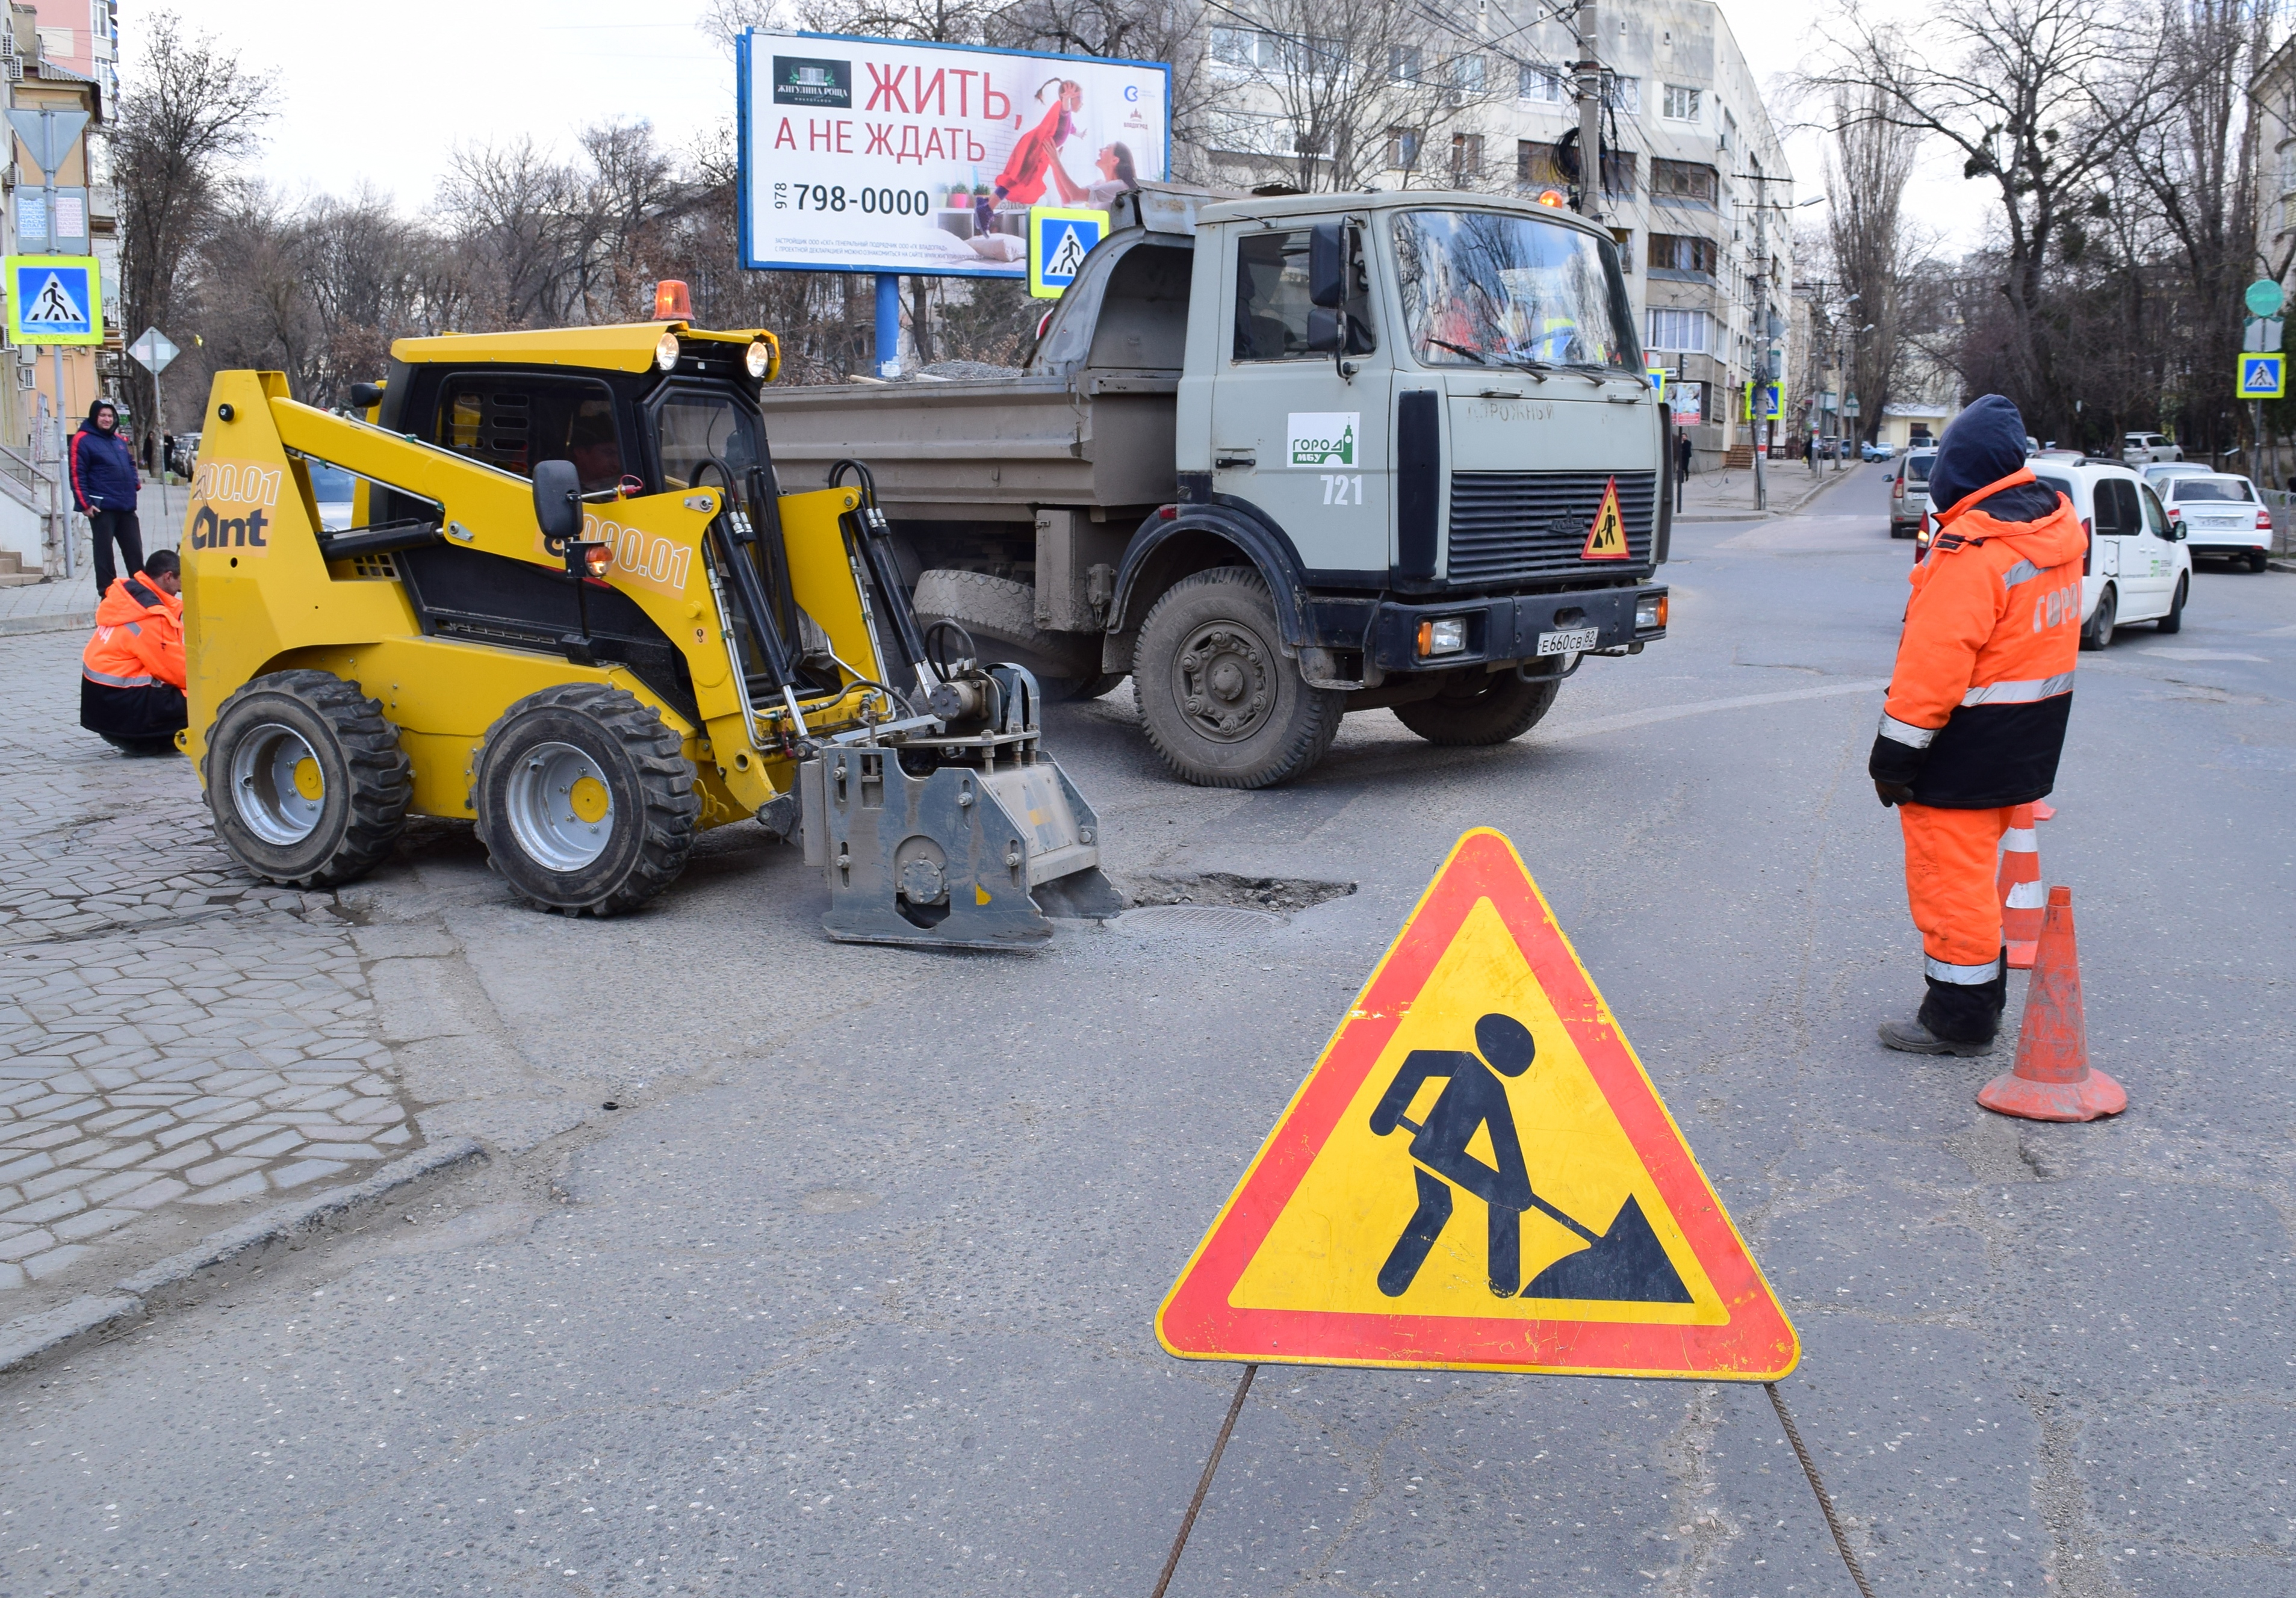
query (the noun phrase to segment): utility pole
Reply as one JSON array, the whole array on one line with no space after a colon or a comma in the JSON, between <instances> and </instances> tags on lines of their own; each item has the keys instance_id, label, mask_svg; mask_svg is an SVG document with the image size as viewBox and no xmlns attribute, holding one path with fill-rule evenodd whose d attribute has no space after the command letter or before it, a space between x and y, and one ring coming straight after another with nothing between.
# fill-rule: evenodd
<instances>
[{"instance_id":1,"label":"utility pole","mask_svg":"<svg viewBox=\"0 0 2296 1598\"><path fill-rule=\"evenodd\" d=\"M1758 192L1755 250L1757 297L1754 346L1757 363L1756 380L1749 391L1758 401L1750 406L1750 419L1754 435L1753 467L1754 483L1754 509L1766 511L1766 468L1769 433L1767 402L1762 394L1769 373L1769 263L1767 247L1767 178L1757 173Z\"/></svg>"},{"instance_id":2,"label":"utility pole","mask_svg":"<svg viewBox=\"0 0 2296 1598\"><path fill-rule=\"evenodd\" d=\"M56 251L60 243L56 201L56 175L90 119L88 113L45 108L11 111L6 114L18 139L30 151L43 172L44 239L50 252ZM69 435L66 430L63 349L61 344L52 344L55 440L58 447L53 496L56 526L60 530L64 576L75 576L75 540L70 524L70 498L67 493ZM88 285L93 295L95 281L92 273Z\"/></svg>"},{"instance_id":3,"label":"utility pole","mask_svg":"<svg viewBox=\"0 0 2296 1598\"><path fill-rule=\"evenodd\" d=\"M1593 0L1579 0L1576 17L1579 59L1572 65L1579 117L1578 162L1580 171L1578 210L1591 221L1601 221L1603 72L1598 55L1598 8Z\"/></svg>"}]
</instances>

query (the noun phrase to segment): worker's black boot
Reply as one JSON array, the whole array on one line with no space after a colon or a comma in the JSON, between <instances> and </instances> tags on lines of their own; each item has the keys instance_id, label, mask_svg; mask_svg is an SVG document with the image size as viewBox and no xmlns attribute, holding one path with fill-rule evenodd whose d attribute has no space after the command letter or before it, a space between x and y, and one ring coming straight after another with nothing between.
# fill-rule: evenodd
<instances>
[{"instance_id":1,"label":"worker's black boot","mask_svg":"<svg viewBox=\"0 0 2296 1598\"><path fill-rule=\"evenodd\" d=\"M1913 1022L1884 1022L1879 1029L1880 1039L1888 1046L1903 1052L1974 1057L1992 1053L2006 997L2006 953L2004 949L1993 978L1982 984L1956 984L1927 978L1928 993Z\"/></svg>"}]
</instances>

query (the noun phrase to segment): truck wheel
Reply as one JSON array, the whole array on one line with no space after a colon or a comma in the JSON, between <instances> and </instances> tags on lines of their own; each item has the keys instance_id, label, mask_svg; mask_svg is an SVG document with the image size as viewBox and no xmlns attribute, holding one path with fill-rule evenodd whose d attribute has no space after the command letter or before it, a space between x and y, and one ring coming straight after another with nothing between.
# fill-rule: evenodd
<instances>
[{"instance_id":1,"label":"truck wheel","mask_svg":"<svg viewBox=\"0 0 2296 1598\"><path fill-rule=\"evenodd\" d=\"M913 602L921 628L944 618L963 626L983 651L985 661L1008 661L1023 667L1037 677L1047 701L1100 696L1120 679L1104 679L1100 671L1100 635L1057 634L1037 627L1034 586L980 572L949 568L925 571L916 584ZM1095 692L1086 692L1094 683L1106 683Z\"/></svg>"},{"instance_id":2,"label":"truck wheel","mask_svg":"<svg viewBox=\"0 0 2296 1598\"><path fill-rule=\"evenodd\" d=\"M2183 612L2188 597L2188 582L2185 576L2179 575L2170 611L2156 622L2156 631L2161 634L2173 635L2181 631Z\"/></svg>"},{"instance_id":3,"label":"truck wheel","mask_svg":"<svg viewBox=\"0 0 2296 1598\"><path fill-rule=\"evenodd\" d=\"M1133 673L1136 697L1150 742L1178 776L1190 783L1210 787L1255 789L1283 783L1310 767L1329 746L1344 711L1344 693L1309 686L1282 651L1273 599L1263 578L1250 567L1223 567L1187 576L1160 597L1140 627Z\"/></svg>"},{"instance_id":4,"label":"truck wheel","mask_svg":"<svg viewBox=\"0 0 2296 1598\"><path fill-rule=\"evenodd\" d=\"M513 704L487 732L477 762L474 801L479 835L495 868L520 896L545 909L606 916L634 909L676 879L688 861L701 807L692 766L681 754L680 741L655 712L626 691L596 684L571 684L541 691Z\"/></svg>"},{"instance_id":5,"label":"truck wheel","mask_svg":"<svg viewBox=\"0 0 2296 1598\"><path fill-rule=\"evenodd\" d=\"M223 702L207 741L204 772L207 801L225 846L254 873L273 881L308 889L332 887L356 880L386 857L403 826L413 792L412 765L376 701L364 697L356 685L327 672L302 669L265 675L245 684Z\"/></svg>"},{"instance_id":6,"label":"truck wheel","mask_svg":"<svg viewBox=\"0 0 2296 1598\"><path fill-rule=\"evenodd\" d=\"M2089 622L2080 632L2079 647L2085 650L2100 651L2109 646L2114 635L2117 609L2117 602L2114 586L2109 583L2102 591Z\"/></svg>"},{"instance_id":7,"label":"truck wheel","mask_svg":"<svg viewBox=\"0 0 2296 1598\"><path fill-rule=\"evenodd\" d=\"M1480 675L1480 681L1462 676L1447 683L1435 697L1394 706L1394 715L1410 730L1436 745L1460 747L1490 746L1508 742L1526 733L1542 718L1557 697L1561 680L1528 681L1510 671Z\"/></svg>"}]
</instances>

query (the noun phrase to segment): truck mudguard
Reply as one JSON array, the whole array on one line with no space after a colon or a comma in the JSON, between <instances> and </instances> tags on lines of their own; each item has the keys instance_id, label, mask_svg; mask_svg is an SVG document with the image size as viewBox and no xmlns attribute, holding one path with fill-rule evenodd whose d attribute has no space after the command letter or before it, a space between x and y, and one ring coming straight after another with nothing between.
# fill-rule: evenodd
<instances>
[{"instance_id":1,"label":"truck mudguard","mask_svg":"<svg viewBox=\"0 0 2296 1598\"><path fill-rule=\"evenodd\" d=\"M1182 504L1169 518L1162 509L1148 519L1129 542L1118 574L1106 629L1111 636L1134 632L1149 606L1173 583L1197 571L1234 562L1232 555L1239 553L1267 581L1287 651L1312 643L1306 614L1309 596L1298 554L1289 537L1257 506L1230 495L1213 495L1210 499ZM1136 596L1142 596L1138 615L1134 614Z\"/></svg>"}]
</instances>

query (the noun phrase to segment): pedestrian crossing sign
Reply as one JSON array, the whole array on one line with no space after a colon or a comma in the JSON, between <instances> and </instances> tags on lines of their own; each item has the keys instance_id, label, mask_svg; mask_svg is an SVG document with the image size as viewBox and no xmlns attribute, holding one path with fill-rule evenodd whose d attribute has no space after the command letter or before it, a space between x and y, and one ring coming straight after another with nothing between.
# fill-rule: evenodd
<instances>
[{"instance_id":1,"label":"pedestrian crossing sign","mask_svg":"<svg viewBox=\"0 0 2296 1598\"><path fill-rule=\"evenodd\" d=\"M17 345L96 345L103 342L100 268L94 257L21 255L4 257L9 339Z\"/></svg>"},{"instance_id":2,"label":"pedestrian crossing sign","mask_svg":"<svg viewBox=\"0 0 2296 1598\"><path fill-rule=\"evenodd\" d=\"M1742 1381L1776 1381L1799 1362L1799 1339L1649 1078L1508 839L1479 828L1458 841L1185 1267L1156 1318L1161 1345L1181 1358Z\"/></svg>"},{"instance_id":3,"label":"pedestrian crossing sign","mask_svg":"<svg viewBox=\"0 0 2296 1598\"><path fill-rule=\"evenodd\" d=\"M2250 400L2284 397L2285 390L2285 355L2249 353L2240 356L2237 374L2237 399Z\"/></svg>"},{"instance_id":4,"label":"pedestrian crossing sign","mask_svg":"<svg viewBox=\"0 0 2296 1598\"><path fill-rule=\"evenodd\" d=\"M1103 210L1037 206L1029 212L1029 292L1036 298L1058 298L1073 282L1086 257L1108 230L1109 214Z\"/></svg>"}]
</instances>

